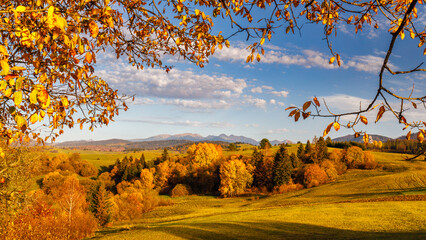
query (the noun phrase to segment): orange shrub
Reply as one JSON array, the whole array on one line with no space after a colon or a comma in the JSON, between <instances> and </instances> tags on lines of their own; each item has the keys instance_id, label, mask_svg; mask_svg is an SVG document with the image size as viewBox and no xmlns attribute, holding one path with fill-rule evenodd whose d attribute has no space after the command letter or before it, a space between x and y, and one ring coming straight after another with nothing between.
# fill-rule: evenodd
<instances>
[{"instance_id":1,"label":"orange shrub","mask_svg":"<svg viewBox=\"0 0 426 240\"><path fill-rule=\"evenodd\" d=\"M177 197L190 195L192 191L190 187L188 185L184 184L177 184L173 189L171 192L171 197Z\"/></svg>"},{"instance_id":2,"label":"orange shrub","mask_svg":"<svg viewBox=\"0 0 426 240\"><path fill-rule=\"evenodd\" d=\"M363 165L365 169L375 169L377 166L378 165L372 153L368 151L365 151L363 157L364 162Z\"/></svg>"},{"instance_id":3,"label":"orange shrub","mask_svg":"<svg viewBox=\"0 0 426 240\"><path fill-rule=\"evenodd\" d=\"M318 186L327 182L327 176L326 172L323 169L322 170L318 164L311 164L306 167L304 175L304 182L306 187L309 188L313 187Z\"/></svg>"}]
</instances>

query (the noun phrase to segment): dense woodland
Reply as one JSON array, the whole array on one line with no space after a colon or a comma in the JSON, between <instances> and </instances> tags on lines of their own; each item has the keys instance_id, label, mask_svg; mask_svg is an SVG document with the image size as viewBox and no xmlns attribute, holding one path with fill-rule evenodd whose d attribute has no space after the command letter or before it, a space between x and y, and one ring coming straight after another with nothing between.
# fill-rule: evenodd
<instances>
[{"instance_id":1,"label":"dense woodland","mask_svg":"<svg viewBox=\"0 0 426 240\"><path fill-rule=\"evenodd\" d=\"M36 239L48 232L52 234L51 239L77 239L91 235L98 229L120 221L138 219L145 213L159 206L173 204L173 200L160 195L169 195L174 198L192 194L211 195L225 197L232 197L244 194L276 194L314 187L334 181L348 169L372 169L378 167L371 152L362 150L359 146L352 146L339 150L329 151L325 140L321 137L305 144L298 144L296 153L289 153L286 145L281 145L276 153L272 152L271 145L267 139L263 139L259 147L253 147L252 156L235 155L223 156L223 151L237 150L236 144L230 144L226 149L211 143L200 143L189 146L184 154L171 154L165 148L161 156L151 161L146 160L144 154L139 157L126 156L109 166L102 167L100 171L89 162L82 159L77 152L69 155L59 154L50 157L47 153L40 154L29 148L10 148L4 159L25 159L26 164L22 164L20 169L14 167L14 171L26 172L25 176L43 176L38 182L37 190L27 191L29 186L13 186L17 181L29 183L35 179L17 179L23 175L18 172L10 173L7 179L2 178L1 187L2 235L10 239ZM38 159L31 162L27 159Z\"/></svg>"}]
</instances>

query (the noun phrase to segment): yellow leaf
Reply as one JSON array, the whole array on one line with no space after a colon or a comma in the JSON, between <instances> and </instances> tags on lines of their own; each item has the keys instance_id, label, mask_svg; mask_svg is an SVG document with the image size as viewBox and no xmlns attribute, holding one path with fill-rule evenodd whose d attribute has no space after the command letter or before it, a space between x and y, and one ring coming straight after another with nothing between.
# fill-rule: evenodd
<instances>
[{"instance_id":1,"label":"yellow leaf","mask_svg":"<svg viewBox=\"0 0 426 240\"><path fill-rule=\"evenodd\" d=\"M49 96L47 91L44 89L40 91L39 91L37 95L38 101L39 101L43 104L46 103Z\"/></svg>"},{"instance_id":2,"label":"yellow leaf","mask_svg":"<svg viewBox=\"0 0 426 240\"><path fill-rule=\"evenodd\" d=\"M12 93L12 89L10 88L8 88L8 89L4 91L4 95L7 97L10 97Z\"/></svg>"},{"instance_id":3,"label":"yellow leaf","mask_svg":"<svg viewBox=\"0 0 426 240\"><path fill-rule=\"evenodd\" d=\"M3 76L8 74L10 69L10 67L7 61L8 60L0 60L0 65L2 69L2 73L1 71L0 75L4 75Z\"/></svg>"},{"instance_id":4,"label":"yellow leaf","mask_svg":"<svg viewBox=\"0 0 426 240\"><path fill-rule=\"evenodd\" d=\"M230 47L230 43L227 39L225 42L226 47L229 48Z\"/></svg>"},{"instance_id":5,"label":"yellow leaf","mask_svg":"<svg viewBox=\"0 0 426 240\"><path fill-rule=\"evenodd\" d=\"M33 124L37 122L38 120L38 114L34 113L36 114L33 114L30 118L30 122Z\"/></svg>"},{"instance_id":6,"label":"yellow leaf","mask_svg":"<svg viewBox=\"0 0 426 240\"><path fill-rule=\"evenodd\" d=\"M340 124L338 122L334 122L333 126L334 126L335 131L338 131L340 128Z\"/></svg>"},{"instance_id":7,"label":"yellow leaf","mask_svg":"<svg viewBox=\"0 0 426 240\"><path fill-rule=\"evenodd\" d=\"M26 68L17 66L13 67L9 70L11 70L19 71L26 70Z\"/></svg>"},{"instance_id":8,"label":"yellow leaf","mask_svg":"<svg viewBox=\"0 0 426 240\"><path fill-rule=\"evenodd\" d=\"M260 45L263 45L265 41L265 38L261 38L260 43Z\"/></svg>"},{"instance_id":9,"label":"yellow leaf","mask_svg":"<svg viewBox=\"0 0 426 240\"><path fill-rule=\"evenodd\" d=\"M415 38L415 34L412 30L410 33L410 36L413 40Z\"/></svg>"},{"instance_id":10,"label":"yellow leaf","mask_svg":"<svg viewBox=\"0 0 426 240\"><path fill-rule=\"evenodd\" d=\"M24 118L22 116L18 115L16 115L15 118L15 120L17 124L18 128L23 128L21 127L26 126L26 122Z\"/></svg>"},{"instance_id":11,"label":"yellow leaf","mask_svg":"<svg viewBox=\"0 0 426 240\"><path fill-rule=\"evenodd\" d=\"M16 12L24 12L26 9L26 7L24 6L19 6L16 8Z\"/></svg>"},{"instance_id":12,"label":"yellow leaf","mask_svg":"<svg viewBox=\"0 0 426 240\"><path fill-rule=\"evenodd\" d=\"M16 91L14 94L14 102L16 106L19 106L22 101L22 92L20 91Z\"/></svg>"},{"instance_id":13,"label":"yellow leaf","mask_svg":"<svg viewBox=\"0 0 426 240\"><path fill-rule=\"evenodd\" d=\"M48 9L48 13L47 17L50 18L53 16L54 11L54 7L52 6L51 5Z\"/></svg>"},{"instance_id":14,"label":"yellow leaf","mask_svg":"<svg viewBox=\"0 0 426 240\"><path fill-rule=\"evenodd\" d=\"M30 93L30 102L33 104L37 104L38 102L37 98L38 94L38 90L36 89L35 89Z\"/></svg>"},{"instance_id":15,"label":"yellow leaf","mask_svg":"<svg viewBox=\"0 0 426 240\"><path fill-rule=\"evenodd\" d=\"M69 103L67 98L66 97L62 97L61 99L62 105L66 108L68 108Z\"/></svg>"},{"instance_id":16,"label":"yellow leaf","mask_svg":"<svg viewBox=\"0 0 426 240\"><path fill-rule=\"evenodd\" d=\"M363 122L366 126L368 123L368 121L366 117L362 116L360 116L360 118L361 122Z\"/></svg>"},{"instance_id":17,"label":"yellow leaf","mask_svg":"<svg viewBox=\"0 0 426 240\"><path fill-rule=\"evenodd\" d=\"M417 138L420 143L422 143L424 141L424 137L423 133L419 131L417 135Z\"/></svg>"},{"instance_id":18,"label":"yellow leaf","mask_svg":"<svg viewBox=\"0 0 426 240\"><path fill-rule=\"evenodd\" d=\"M261 58L260 54L258 53L256 57L256 59L259 63L260 62Z\"/></svg>"},{"instance_id":19,"label":"yellow leaf","mask_svg":"<svg viewBox=\"0 0 426 240\"><path fill-rule=\"evenodd\" d=\"M333 64L334 60L335 62L335 57L334 56L330 58L329 63L329 64Z\"/></svg>"},{"instance_id":20,"label":"yellow leaf","mask_svg":"<svg viewBox=\"0 0 426 240\"><path fill-rule=\"evenodd\" d=\"M405 34L402 30L400 36L401 36L401 40L403 40L405 38Z\"/></svg>"},{"instance_id":21,"label":"yellow leaf","mask_svg":"<svg viewBox=\"0 0 426 240\"><path fill-rule=\"evenodd\" d=\"M0 81L0 91L5 90L7 86L7 85L6 81Z\"/></svg>"}]
</instances>

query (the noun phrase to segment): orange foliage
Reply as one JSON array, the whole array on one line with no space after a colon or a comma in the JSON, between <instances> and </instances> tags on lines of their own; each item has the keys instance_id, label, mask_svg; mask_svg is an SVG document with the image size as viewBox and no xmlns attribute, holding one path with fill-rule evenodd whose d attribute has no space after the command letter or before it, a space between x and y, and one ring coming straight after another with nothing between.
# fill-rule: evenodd
<instances>
[{"instance_id":1,"label":"orange foliage","mask_svg":"<svg viewBox=\"0 0 426 240\"><path fill-rule=\"evenodd\" d=\"M328 178L326 172L317 164L310 164L306 167L304 175L304 182L307 188L315 187L320 185L326 183Z\"/></svg>"}]
</instances>

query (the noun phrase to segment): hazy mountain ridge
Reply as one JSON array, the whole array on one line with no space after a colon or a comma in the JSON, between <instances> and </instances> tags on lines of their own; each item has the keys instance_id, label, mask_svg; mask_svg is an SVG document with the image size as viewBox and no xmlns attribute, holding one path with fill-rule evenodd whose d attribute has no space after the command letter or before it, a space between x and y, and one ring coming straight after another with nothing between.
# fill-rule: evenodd
<instances>
[{"instance_id":1,"label":"hazy mountain ridge","mask_svg":"<svg viewBox=\"0 0 426 240\"><path fill-rule=\"evenodd\" d=\"M351 141L356 142L363 143L363 136L361 135L360 137L356 138L355 139L354 135L348 135L344 136L332 139L333 142L349 142ZM380 135L374 134L369 134L369 135L373 141L380 141L385 142L389 140L395 140L392 138Z\"/></svg>"},{"instance_id":2,"label":"hazy mountain ridge","mask_svg":"<svg viewBox=\"0 0 426 240\"><path fill-rule=\"evenodd\" d=\"M210 135L206 137L204 137L198 134L184 133L186 134L178 134L172 135L164 134L153 136L148 138L140 139L134 139L130 141L137 142L159 141L162 140L177 140L200 141L219 141L232 143L233 142L239 142L246 143L254 145L258 145L260 143L259 142L251 138L246 137L244 136L240 136L221 134L217 136L213 135Z\"/></svg>"}]
</instances>

